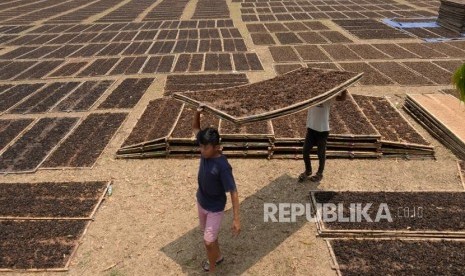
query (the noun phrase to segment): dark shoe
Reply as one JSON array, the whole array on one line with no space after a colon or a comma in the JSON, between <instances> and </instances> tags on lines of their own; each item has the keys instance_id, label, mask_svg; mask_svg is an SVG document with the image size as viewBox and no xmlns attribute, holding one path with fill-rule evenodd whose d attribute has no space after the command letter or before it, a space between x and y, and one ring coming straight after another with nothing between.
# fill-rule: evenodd
<instances>
[{"instance_id":1,"label":"dark shoe","mask_svg":"<svg viewBox=\"0 0 465 276\"><path fill-rule=\"evenodd\" d=\"M301 183L308 179L308 177L312 174L311 172L309 173L304 172L300 174L298 178L298 182Z\"/></svg>"},{"instance_id":2,"label":"dark shoe","mask_svg":"<svg viewBox=\"0 0 465 276\"><path fill-rule=\"evenodd\" d=\"M203 270L207 272L210 270L210 264L208 260L204 260L206 261L203 261L202 266ZM217 266L223 262L224 261L224 257L221 257L220 260L217 260L216 263Z\"/></svg>"},{"instance_id":3,"label":"dark shoe","mask_svg":"<svg viewBox=\"0 0 465 276\"><path fill-rule=\"evenodd\" d=\"M318 173L316 174L315 175L310 177L310 181L313 182L319 182L323 179L323 175Z\"/></svg>"}]
</instances>

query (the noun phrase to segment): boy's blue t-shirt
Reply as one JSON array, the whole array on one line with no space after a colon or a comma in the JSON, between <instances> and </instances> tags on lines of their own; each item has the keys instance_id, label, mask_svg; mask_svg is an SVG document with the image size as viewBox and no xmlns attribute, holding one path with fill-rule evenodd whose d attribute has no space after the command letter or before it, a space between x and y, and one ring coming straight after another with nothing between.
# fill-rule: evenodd
<instances>
[{"instance_id":1,"label":"boy's blue t-shirt","mask_svg":"<svg viewBox=\"0 0 465 276\"><path fill-rule=\"evenodd\" d=\"M237 190L232 172L232 168L224 155L220 156L215 158L205 158L201 157L198 176L198 181L197 200L201 207L206 210L212 212L219 212L224 210L227 200L226 193Z\"/></svg>"}]
</instances>

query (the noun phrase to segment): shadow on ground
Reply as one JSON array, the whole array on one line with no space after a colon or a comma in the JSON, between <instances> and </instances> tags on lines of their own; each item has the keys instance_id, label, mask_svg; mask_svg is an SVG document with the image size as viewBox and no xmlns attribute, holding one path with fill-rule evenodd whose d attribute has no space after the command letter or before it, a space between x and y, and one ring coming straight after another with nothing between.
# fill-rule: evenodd
<instances>
[{"instance_id":1,"label":"shadow on ground","mask_svg":"<svg viewBox=\"0 0 465 276\"><path fill-rule=\"evenodd\" d=\"M308 203L308 191L313 188L308 185L298 184L296 180L288 175L283 175L273 181L253 195L245 199L240 206L241 213L242 233L237 237L232 237L231 231L232 215L232 210L228 210L223 221L219 238L220 246L226 261L218 267L218 275L231 274L237 275L243 273L275 249L289 237L307 223L306 217L302 217L293 223L264 222L264 203ZM191 275L197 275L202 273L200 265L206 256L203 244L203 237L198 226L177 239L163 247L162 251L182 267L184 273Z\"/></svg>"}]
</instances>

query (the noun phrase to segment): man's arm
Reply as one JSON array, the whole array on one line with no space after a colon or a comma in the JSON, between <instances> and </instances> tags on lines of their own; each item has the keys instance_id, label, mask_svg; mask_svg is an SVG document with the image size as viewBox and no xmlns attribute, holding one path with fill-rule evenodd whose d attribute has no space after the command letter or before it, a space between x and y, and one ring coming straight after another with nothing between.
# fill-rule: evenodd
<instances>
[{"instance_id":1,"label":"man's arm","mask_svg":"<svg viewBox=\"0 0 465 276\"><path fill-rule=\"evenodd\" d=\"M196 136L200 129L200 120L201 114L203 111L203 107L201 104L196 110L194 114L192 126L193 132Z\"/></svg>"},{"instance_id":2,"label":"man's arm","mask_svg":"<svg viewBox=\"0 0 465 276\"><path fill-rule=\"evenodd\" d=\"M346 100L348 92L346 91L348 90L344 90L342 93L337 96L336 97L336 101L342 101Z\"/></svg>"},{"instance_id":3,"label":"man's arm","mask_svg":"<svg viewBox=\"0 0 465 276\"><path fill-rule=\"evenodd\" d=\"M333 97L330 99L326 101L325 102L325 103L329 103L330 104L334 103L334 101L342 101L346 100L348 92L346 91L348 90L345 90L343 91L339 94L337 96Z\"/></svg>"},{"instance_id":4,"label":"man's arm","mask_svg":"<svg viewBox=\"0 0 465 276\"><path fill-rule=\"evenodd\" d=\"M240 232L241 230L240 220L239 201L238 194L237 190L235 190L230 192L233 209L233 222L232 227L233 235L237 236Z\"/></svg>"}]
</instances>

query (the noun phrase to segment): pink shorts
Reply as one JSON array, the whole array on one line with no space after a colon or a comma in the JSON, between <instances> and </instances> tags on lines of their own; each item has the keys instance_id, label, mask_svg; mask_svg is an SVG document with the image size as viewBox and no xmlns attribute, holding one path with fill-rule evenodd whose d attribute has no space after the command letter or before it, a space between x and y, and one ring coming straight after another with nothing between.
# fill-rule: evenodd
<instances>
[{"instance_id":1,"label":"pink shorts","mask_svg":"<svg viewBox=\"0 0 465 276\"><path fill-rule=\"evenodd\" d=\"M216 212L211 212L206 210L202 208L198 202L197 202L199 221L200 227L204 235L204 240L208 242L213 242L217 240L219 231L220 230L221 222L224 216L224 211Z\"/></svg>"}]
</instances>

